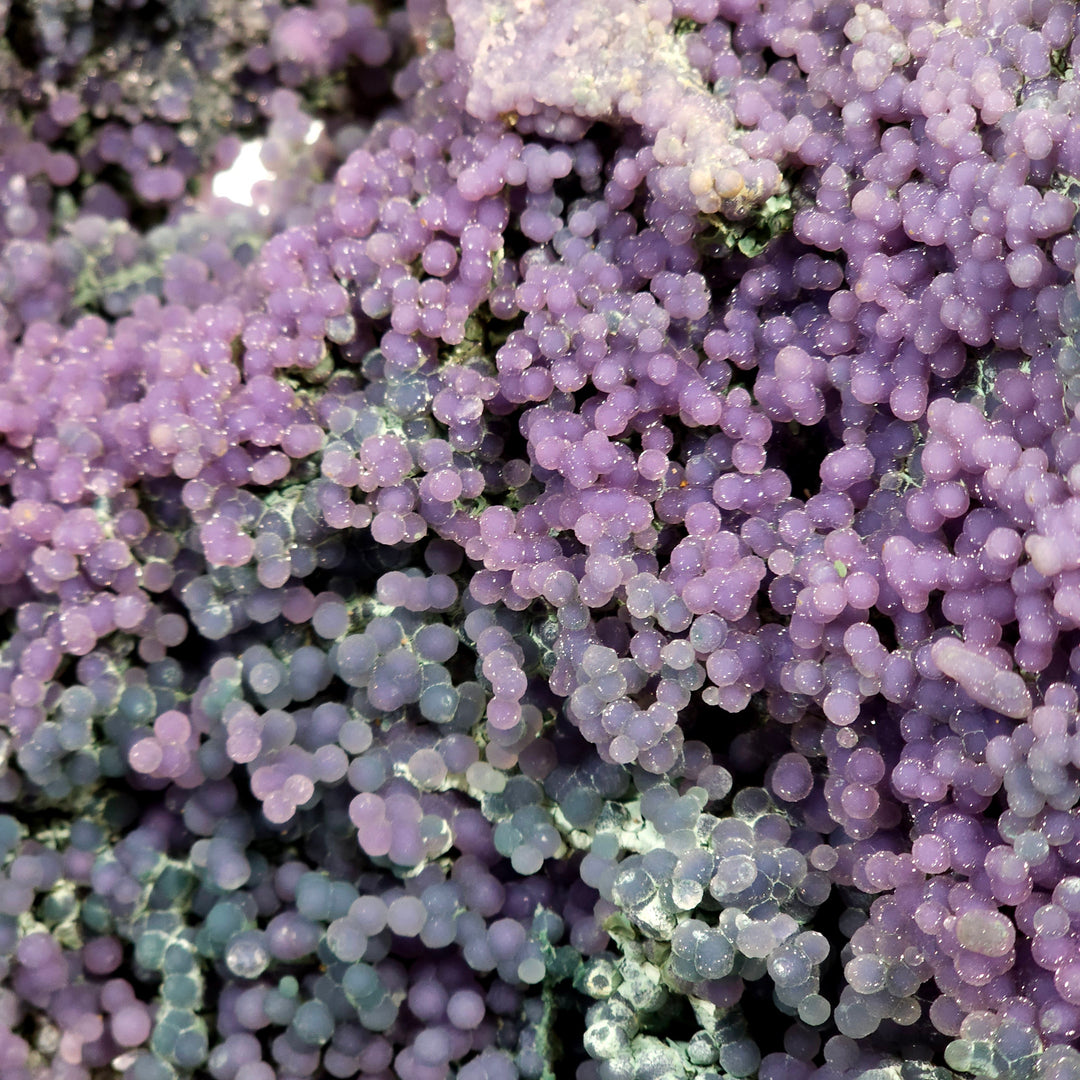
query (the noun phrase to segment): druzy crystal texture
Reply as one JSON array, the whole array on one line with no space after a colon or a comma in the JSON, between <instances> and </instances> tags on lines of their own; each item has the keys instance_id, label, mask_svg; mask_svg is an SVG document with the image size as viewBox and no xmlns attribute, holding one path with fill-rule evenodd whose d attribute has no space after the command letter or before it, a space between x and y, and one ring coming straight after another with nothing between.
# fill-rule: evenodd
<instances>
[{"instance_id":1,"label":"druzy crystal texture","mask_svg":"<svg viewBox=\"0 0 1080 1080\"><path fill-rule=\"evenodd\" d=\"M0 1080L1080 1080L1080 79L1080 9L1070 0L371 0L0 0ZM255 154L263 177L246 188L220 184Z\"/></svg>"}]
</instances>

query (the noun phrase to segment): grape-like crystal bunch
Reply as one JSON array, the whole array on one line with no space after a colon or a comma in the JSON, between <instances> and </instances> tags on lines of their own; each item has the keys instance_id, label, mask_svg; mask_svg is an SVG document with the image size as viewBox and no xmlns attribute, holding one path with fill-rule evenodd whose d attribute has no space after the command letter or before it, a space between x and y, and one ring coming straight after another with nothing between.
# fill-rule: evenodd
<instances>
[{"instance_id":1,"label":"grape-like crystal bunch","mask_svg":"<svg viewBox=\"0 0 1080 1080\"><path fill-rule=\"evenodd\" d=\"M0 1080L1080 1080L1080 13L1070 0L103 0L0 1Z\"/></svg>"}]
</instances>

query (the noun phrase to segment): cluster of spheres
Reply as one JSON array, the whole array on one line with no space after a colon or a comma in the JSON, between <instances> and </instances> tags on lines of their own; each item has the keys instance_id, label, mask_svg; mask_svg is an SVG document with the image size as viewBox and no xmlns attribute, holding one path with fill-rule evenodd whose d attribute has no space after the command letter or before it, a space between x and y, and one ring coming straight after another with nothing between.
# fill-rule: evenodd
<instances>
[{"instance_id":1,"label":"cluster of spheres","mask_svg":"<svg viewBox=\"0 0 1080 1080\"><path fill-rule=\"evenodd\" d=\"M0 1080L1080 1080L1080 8L1062 0L0 0ZM254 154L265 177L228 198L221 183Z\"/></svg>"}]
</instances>

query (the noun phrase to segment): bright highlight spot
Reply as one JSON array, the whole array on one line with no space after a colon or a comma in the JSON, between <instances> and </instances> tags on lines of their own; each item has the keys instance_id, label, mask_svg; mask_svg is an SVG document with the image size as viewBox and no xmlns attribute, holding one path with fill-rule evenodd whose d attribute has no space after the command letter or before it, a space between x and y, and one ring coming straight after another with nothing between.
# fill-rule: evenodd
<instances>
[{"instance_id":1,"label":"bright highlight spot","mask_svg":"<svg viewBox=\"0 0 1080 1080\"><path fill-rule=\"evenodd\" d=\"M243 145L234 163L227 169L217 174L212 181L212 192L215 197L225 198L242 205L250 206L254 204L253 189L257 183L271 178L271 174L261 162L260 155L264 140L254 140Z\"/></svg>"},{"instance_id":2,"label":"bright highlight spot","mask_svg":"<svg viewBox=\"0 0 1080 1080\"><path fill-rule=\"evenodd\" d=\"M232 165L215 176L212 183L212 193L215 197L226 198L241 205L250 206L254 204L253 190L256 184L272 178L272 174L262 162L260 156L265 140L257 139L244 144ZM325 129L322 121L313 121L304 137L304 144L309 147L316 142Z\"/></svg>"}]
</instances>

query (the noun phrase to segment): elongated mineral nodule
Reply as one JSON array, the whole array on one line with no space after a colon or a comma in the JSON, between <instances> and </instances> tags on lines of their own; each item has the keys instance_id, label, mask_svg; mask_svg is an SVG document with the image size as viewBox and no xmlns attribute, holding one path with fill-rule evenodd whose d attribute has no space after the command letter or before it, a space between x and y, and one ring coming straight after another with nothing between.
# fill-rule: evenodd
<instances>
[{"instance_id":1,"label":"elongated mineral nodule","mask_svg":"<svg viewBox=\"0 0 1080 1080\"><path fill-rule=\"evenodd\" d=\"M943 674L956 681L972 700L1013 719L1025 719L1032 711L1032 700L1027 685L1018 673L1000 668L990 659L955 638L939 638L931 647L931 659Z\"/></svg>"}]
</instances>

